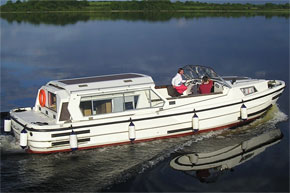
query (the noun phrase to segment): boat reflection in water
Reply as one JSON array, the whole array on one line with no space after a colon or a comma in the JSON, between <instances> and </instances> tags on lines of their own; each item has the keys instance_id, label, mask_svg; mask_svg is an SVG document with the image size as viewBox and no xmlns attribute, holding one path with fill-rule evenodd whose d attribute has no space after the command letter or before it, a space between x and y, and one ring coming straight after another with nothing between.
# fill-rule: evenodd
<instances>
[{"instance_id":1,"label":"boat reflection in water","mask_svg":"<svg viewBox=\"0 0 290 193\"><path fill-rule=\"evenodd\" d=\"M209 183L214 182L227 170L233 171L233 168L239 165L244 163L258 155L264 151L269 147L274 145L280 142L283 137L281 130L276 128L274 129L269 129L258 135L254 134L245 138L245 136L240 137L242 139L233 140L238 143L231 144L227 147L227 143L221 146L221 144L214 144L210 139L207 143L209 148L207 148L205 143L201 146L203 147L202 152L196 152L184 154L174 158L170 163L171 167L177 170L183 171L187 174L192 176L203 182ZM212 149L215 145L219 146L217 150L212 151L208 149Z\"/></svg>"}]
</instances>

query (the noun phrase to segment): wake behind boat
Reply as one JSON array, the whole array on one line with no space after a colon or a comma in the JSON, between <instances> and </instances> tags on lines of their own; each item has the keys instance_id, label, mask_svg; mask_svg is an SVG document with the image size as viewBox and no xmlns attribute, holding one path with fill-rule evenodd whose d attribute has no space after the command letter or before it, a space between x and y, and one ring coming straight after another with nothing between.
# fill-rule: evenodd
<instances>
[{"instance_id":1,"label":"wake behind boat","mask_svg":"<svg viewBox=\"0 0 290 193\"><path fill-rule=\"evenodd\" d=\"M5 131L9 132L11 129L23 148L32 153L47 153L85 149L110 145L115 145L164 138L181 136L233 127L249 122L263 115L278 99L285 87L285 81L253 79L245 77L221 77L209 67L189 65L184 67L184 75L186 79L186 84L192 88L192 93L188 95L181 95L170 85L155 86L154 82L151 77L143 74L132 73L90 77L50 81L39 89L34 107L14 109L10 111L10 120L5 120ZM197 93L203 75L209 77L213 82L211 93L205 94Z\"/></svg>"}]
</instances>

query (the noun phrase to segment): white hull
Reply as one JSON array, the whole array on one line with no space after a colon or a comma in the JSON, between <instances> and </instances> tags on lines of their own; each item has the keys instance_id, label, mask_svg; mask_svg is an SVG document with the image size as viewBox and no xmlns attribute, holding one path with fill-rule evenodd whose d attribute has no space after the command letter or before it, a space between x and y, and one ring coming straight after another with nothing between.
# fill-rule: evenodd
<instances>
[{"instance_id":1,"label":"white hull","mask_svg":"<svg viewBox=\"0 0 290 193\"><path fill-rule=\"evenodd\" d=\"M12 128L17 138L22 129L26 128L28 135L28 151L34 153L47 153L63 151L71 151L69 139L72 130L76 133L78 141L78 149L84 149L119 144L130 143L128 127L131 119L135 126L136 136L136 142L148 140L186 135L195 134L192 128L192 118L195 112L199 118L199 132L203 132L237 126L259 117L269 109L278 100L278 96L284 91L285 83L262 92L258 92L249 96L240 97L234 96L234 89L227 92L199 97L181 97L177 99L171 99L168 101L175 101L176 105L160 108L142 109L124 113L116 113L110 116L106 115L94 120L85 120L76 122L57 124L51 124L44 126L34 125L32 126L19 116L17 112L11 111L12 123ZM246 104L248 117L247 121L241 120L241 108L242 104ZM21 113L22 117L35 117L35 113L31 108L26 111Z\"/></svg>"}]
</instances>

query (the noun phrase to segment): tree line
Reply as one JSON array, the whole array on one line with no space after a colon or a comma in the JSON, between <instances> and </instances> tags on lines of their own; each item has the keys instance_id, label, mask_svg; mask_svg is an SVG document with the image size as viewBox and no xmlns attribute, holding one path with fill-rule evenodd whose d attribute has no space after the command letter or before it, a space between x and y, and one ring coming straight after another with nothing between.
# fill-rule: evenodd
<instances>
[{"instance_id":1,"label":"tree line","mask_svg":"<svg viewBox=\"0 0 290 193\"><path fill-rule=\"evenodd\" d=\"M14 3L10 0L8 0L5 5L1 5L1 11L8 12L12 12L33 11L56 11L77 10L81 10L89 6L89 4L87 1L67 0L54 1L44 0L32 0L22 1L18 0Z\"/></svg>"},{"instance_id":2,"label":"tree line","mask_svg":"<svg viewBox=\"0 0 290 193\"><path fill-rule=\"evenodd\" d=\"M32 11L30 12L53 11L119 11L158 11L162 10L173 11L180 10L184 11L205 10L247 10L251 11L260 10L285 10L289 11L290 8L289 3L281 4L265 3L267 4L254 4L226 3L222 4L201 2L195 2L191 1L179 2L181 1L172 2L168 0L144 0L138 1L134 0L130 1L90 1L84 0L80 1L76 0L60 0L56 1L46 0L26 0L22 1L18 0L15 2L8 0L6 4L1 6L1 12L25 12Z\"/></svg>"}]
</instances>

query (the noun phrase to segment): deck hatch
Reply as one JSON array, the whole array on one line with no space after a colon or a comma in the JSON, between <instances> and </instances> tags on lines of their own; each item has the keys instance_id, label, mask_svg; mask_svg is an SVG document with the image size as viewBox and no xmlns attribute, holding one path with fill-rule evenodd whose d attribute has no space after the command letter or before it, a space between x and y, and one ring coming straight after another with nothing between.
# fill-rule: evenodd
<instances>
[{"instance_id":1,"label":"deck hatch","mask_svg":"<svg viewBox=\"0 0 290 193\"><path fill-rule=\"evenodd\" d=\"M126 79L142 77L144 76L137 74L121 74L119 75L104 76L92 77L86 78L72 79L62 80L58 82L60 82L69 85L78 84L82 84L96 82L108 81L117 80Z\"/></svg>"}]
</instances>

